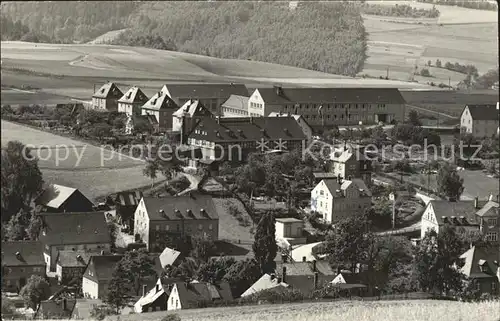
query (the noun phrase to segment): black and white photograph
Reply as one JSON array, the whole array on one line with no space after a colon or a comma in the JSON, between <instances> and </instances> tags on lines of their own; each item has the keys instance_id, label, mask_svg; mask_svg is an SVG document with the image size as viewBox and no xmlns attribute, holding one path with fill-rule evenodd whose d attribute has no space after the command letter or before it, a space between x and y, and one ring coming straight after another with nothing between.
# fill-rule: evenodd
<instances>
[{"instance_id":1,"label":"black and white photograph","mask_svg":"<svg viewBox=\"0 0 500 321\"><path fill-rule=\"evenodd\" d=\"M239 1L203 0L195 1L2 1L0 5L1 136L1 320L181 321L500 321L500 138L498 4L497 0L423 0Z\"/></svg>"}]
</instances>

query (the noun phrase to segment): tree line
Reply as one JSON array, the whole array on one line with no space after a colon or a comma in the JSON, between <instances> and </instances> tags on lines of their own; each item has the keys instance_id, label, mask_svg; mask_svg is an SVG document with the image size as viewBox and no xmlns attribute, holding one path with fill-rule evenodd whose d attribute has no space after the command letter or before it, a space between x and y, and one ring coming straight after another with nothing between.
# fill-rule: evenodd
<instances>
[{"instance_id":1,"label":"tree line","mask_svg":"<svg viewBox=\"0 0 500 321\"><path fill-rule=\"evenodd\" d=\"M397 4L393 6L386 5L370 4L364 3L361 8L362 13L370 15L387 16L395 17L418 18L438 18L440 14L439 10L434 7L430 9L416 8L409 5L399 5Z\"/></svg>"},{"instance_id":2,"label":"tree line","mask_svg":"<svg viewBox=\"0 0 500 321\"><path fill-rule=\"evenodd\" d=\"M492 3L485 1L481 1L459 0L416 0L419 2L436 4L441 5L455 6L473 9L496 11L498 10L498 6L493 3Z\"/></svg>"},{"instance_id":3,"label":"tree line","mask_svg":"<svg viewBox=\"0 0 500 321\"><path fill-rule=\"evenodd\" d=\"M103 3L77 2L50 2L6 3L2 4L2 13L15 22L19 21L31 30L36 30L48 36L55 42L74 43L89 41L108 31L129 28L134 30L125 32L115 40L115 44L138 45L161 49L167 49L222 58L245 59L276 63L326 72L353 76L363 69L367 48L367 36L359 8L356 4L345 2L311 3L295 11L289 11L287 3L263 2L253 3L245 2L126 2L111 1ZM78 17L74 17L74 12L79 12Z\"/></svg>"}]
</instances>

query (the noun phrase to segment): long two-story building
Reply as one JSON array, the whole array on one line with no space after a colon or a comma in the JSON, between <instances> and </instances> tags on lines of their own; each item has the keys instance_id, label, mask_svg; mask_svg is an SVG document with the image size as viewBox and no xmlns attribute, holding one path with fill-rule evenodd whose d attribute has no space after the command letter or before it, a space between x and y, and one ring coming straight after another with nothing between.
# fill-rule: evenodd
<instances>
[{"instance_id":1,"label":"long two-story building","mask_svg":"<svg viewBox=\"0 0 500 321\"><path fill-rule=\"evenodd\" d=\"M138 234L146 245L149 251L159 253L163 251L166 246L173 246L168 243L168 238L174 239L181 236L205 238L217 241L219 233L219 219L217 211L211 196L194 193L189 195L170 197L155 198L151 197L143 197L139 203L134 215L135 219L134 226L134 235Z\"/></svg>"},{"instance_id":2,"label":"long two-story building","mask_svg":"<svg viewBox=\"0 0 500 321\"><path fill-rule=\"evenodd\" d=\"M1 247L1 265L2 269L1 274L1 283L3 291L14 292L19 292L21 288L25 285L28 279L33 275L45 276L45 264L43 254L43 248L41 243L37 241L16 241L12 242L2 242Z\"/></svg>"},{"instance_id":3,"label":"long two-story building","mask_svg":"<svg viewBox=\"0 0 500 321\"><path fill-rule=\"evenodd\" d=\"M281 112L302 115L309 124L314 127L338 125L343 126L365 124L391 123L395 121L400 122L404 120L405 110L405 101L397 88L283 88L279 86L272 88L256 88L248 100L248 112L250 116L266 116L273 112Z\"/></svg>"},{"instance_id":4,"label":"long two-story building","mask_svg":"<svg viewBox=\"0 0 500 321\"><path fill-rule=\"evenodd\" d=\"M258 152L281 151L303 151L307 138L301 128L293 117L267 117L215 118L205 117L198 122L187 138L188 145L201 148L204 160L226 160L240 162L245 160L250 153Z\"/></svg>"}]
</instances>

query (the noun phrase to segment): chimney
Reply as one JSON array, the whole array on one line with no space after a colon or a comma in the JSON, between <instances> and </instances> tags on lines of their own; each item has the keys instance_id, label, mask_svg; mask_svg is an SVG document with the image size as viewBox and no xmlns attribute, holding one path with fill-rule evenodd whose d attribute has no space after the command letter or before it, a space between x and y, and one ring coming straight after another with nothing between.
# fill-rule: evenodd
<instances>
[{"instance_id":1,"label":"chimney","mask_svg":"<svg viewBox=\"0 0 500 321\"><path fill-rule=\"evenodd\" d=\"M83 259L81 255L77 255L76 257L78 261L82 262L83 260Z\"/></svg>"},{"instance_id":2,"label":"chimney","mask_svg":"<svg viewBox=\"0 0 500 321\"><path fill-rule=\"evenodd\" d=\"M17 259L21 260L21 254L18 250L15 254Z\"/></svg>"},{"instance_id":3,"label":"chimney","mask_svg":"<svg viewBox=\"0 0 500 321\"><path fill-rule=\"evenodd\" d=\"M338 174L337 179L338 184L342 184L342 178L340 174L339 176Z\"/></svg>"},{"instance_id":4,"label":"chimney","mask_svg":"<svg viewBox=\"0 0 500 321\"><path fill-rule=\"evenodd\" d=\"M312 265L313 272L317 272L316 261L317 260L313 260Z\"/></svg>"},{"instance_id":5,"label":"chimney","mask_svg":"<svg viewBox=\"0 0 500 321\"><path fill-rule=\"evenodd\" d=\"M286 268L284 265L282 268L282 282L285 283L286 283Z\"/></svg>"},{"instance_id":6,"label":"chimney","mask_svg":"<svg viewBox=\"0 0 500 321\"><path fill-rule=\"evenodd\" d=\"M105 253L104 250L101 250L101 255L102 257Z\"/></svg>"},{"instance_id":7,"label":"chimney","mask_svg":"<svg viewBox=\"0 0 500 321\"><path fill-rule=\"evenodd\" d=\"M478 197L475 197L474 200L474 208L478 209L479 208L479 204Z\"/></svg>"},{"instance_id":8,"label":"chimney","mask_svg":"<svg viewBox=\"0 0 500 321\"><path fill-rule=\"evenodd\" d=\"M163 217L167 216L165 215L165 211L162 209L160 209L159 212L162 217Z\"/></svg>"},{"instance_id":9,"label":"chimney","mask_svg":"<svg viewBox=\"0 0 500 321\"><path fill-rule=\"evenodd\" d=\"M352 176L350 174L348 177L349 182L350 181L352 180Z\"/></svg>"},{"instance_id":10,"label":"chimney","mask_svg":"<svg viewBox=\"0 0 500 321\"><path fill-rule=\"evenodd\" d=\"M276 95L281 96L282 96L282 87L280 86L274 86L274 87L276 94Z\"/></svg>"},{"instance_id":11,"label":"chimney","mask_svg":"<svg viewBox=\"0 0 500 321\"><path fill-rule=\"evenodd\" d=\"M220 124L220 116L216 116L217 123Z\"/></svg>"},{"instance_id":12,"label":"chimney","mask_svg":"<svg viewBox=\"0 0 500 321\"><path fill-rule=\"evenodd\" d=\"M303 256L302 258L302 262L306 262L306 256Z\"/></svg>"},{"instance_id":13,"label":"chimney","mask_svg":"<svg viewBox=\"0 0 500 321\"><path fill-rule=\"evenodd\" d=\"M143 285L142 288L142 296L144 297L146 295L147 289L147 285Z\"/></svg>"},{"instance_id":14,"label":"chimney","mask_svg":"<svg viewBox=\"0 0 500 321\"><path fill-rule=\"evenodd\" d=\"M160 288L160 285L157 283L155 287L156 288L156 292L158 292Z\"/></svg>"},{"instance_id":15,"label":"chimney","mask_svg":"<svg viewBox=\"0 0 500 321\"><path fill-rule=\"evenodd\" d=\"M314 285L314 289L317 289L318 285L318 277L319 273L318 272L314 272L314 280L313 278Z\"/></svg>"},{"instance_id":16,"label":"chimney","mask_svg":"<svg viewBox=\"0 0 500 321\"><path fill-rule=\"evenodd\" d=\"M281 256L282 260L283 263L287 263L288 258L286 254L282 254Z\"/></svg>"},{"instance_id":17,"label":"chimney","mask_svg":"<svg viewBox=\"0 0 500 321\"><path fill-rule=\"evenodd\" d=\"M67 309L67 302L66 298L63 298L62 303L63 306L62 307L63 311L66 311Z\"/></svg>"}]
</instances>

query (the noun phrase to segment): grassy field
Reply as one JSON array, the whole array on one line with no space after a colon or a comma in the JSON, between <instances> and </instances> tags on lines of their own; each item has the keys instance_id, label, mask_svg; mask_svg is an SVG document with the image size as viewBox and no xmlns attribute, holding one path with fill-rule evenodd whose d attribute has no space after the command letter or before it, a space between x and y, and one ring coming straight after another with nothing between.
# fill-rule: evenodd
<instances>
[{"instance_id":1,"label":"grassy field","mask_svg":"<svg viewBox=\"0 0 500 321\"><path fill-rule=\"evenodd\" d=\"M359 74L366 74L377 77L381 76L385 77L389 68L389 79L408 80L417 65L419 70L425 67L429 59L434 64L437 58L444 63L448 61L475 65L478 69L480 74L497 66L498 58L498 32L497 28L498 18L496 12L475 10L450 6L435 6L441 12L439 19L418 19L364 15L365 27L369 35L368 56L364 70ZM444 69L432 67L428 69L433 77L427 77L415 76L414 79L420 83L434 82L455 85L464 79L465 75ZM413 7L430 9L434 5L407 1L398 1L398 4L407 4ZM373 3L395 5L390 1L369 1Z\"/></svg>"},{"instance_id":2,"label":"grassy field","mask_svg":"<svg viewBox=\"0 0 500 321\"><path fill-rule=\"evenodd\" d=\"M190 310L184 310L177 313L183 321L250 321L254 320L265 321L283 320L300 321L321 321L331 320L354 321L373 321L377 320L394 321L420 321L427 320L456 321L465 320L498 321L500 317L500 306L499 302L464 303L449 301L438 301L423 300L419 301L389 301L369 302L349 301L313 303L300 303L276 305L267 305L224 308L213 308ZM170 312L153 312L143 314L121 315L119 320L124 321L154 320L159 321ZM109 319L116 320L116 316Z\"/></svg>"},{"instance_id":3,"label":"grassy field","mask_svg":"<svg viewBox=\"0 0 500 321\"><path fill-rule=\"evenodd\" d=\"M2 120L1 125L1 143L2 147L12 140L19 140L25 144L30 144L35 147L31 153L39 158L39 165L42 171L44 180L50 183L56 183L73 187L80 189L86 196L92 199L102 195L143 186L151 183L150 179L144 177L142 173L143 165L142 161L77 141Z\"/></svg>"}]
</instances>

